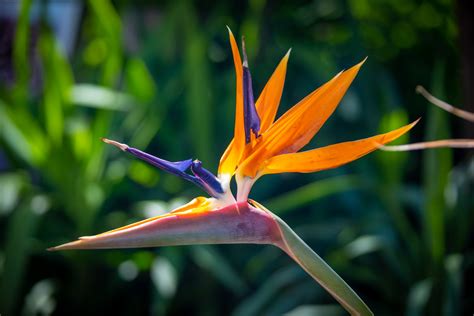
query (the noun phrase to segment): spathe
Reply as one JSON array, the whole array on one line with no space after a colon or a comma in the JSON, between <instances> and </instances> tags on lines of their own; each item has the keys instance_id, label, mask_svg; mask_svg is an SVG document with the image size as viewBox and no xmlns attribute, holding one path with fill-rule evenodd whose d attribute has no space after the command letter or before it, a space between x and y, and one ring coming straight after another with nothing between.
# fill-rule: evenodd
<instances>
[{"instance_id":1,"label":"spathe","mask_svg":"<svg viewBox=\"0 0 474 316\"><path fill-rule=\"evenodd\" d=\"M274 244L280 247L281 235L274 218L270 213L254 207L245 202L230 205L217 209L193 209L180 212L171 212L167 214L146 220L94 236L81 237L76 241L48 249L52 251L76 249L96 249L133 248L202 244L235 244L239 243L262 244Z\"/></svg>"}]
</instances>

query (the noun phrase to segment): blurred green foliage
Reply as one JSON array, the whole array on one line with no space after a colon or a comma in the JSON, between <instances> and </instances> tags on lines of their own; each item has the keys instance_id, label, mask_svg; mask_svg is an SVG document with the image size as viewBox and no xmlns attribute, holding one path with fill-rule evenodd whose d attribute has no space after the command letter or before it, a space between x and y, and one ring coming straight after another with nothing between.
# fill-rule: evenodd
<instances>
[{"instance_id":1,"label":"blurred green foliage","mask_svg":"<svg viewBox=\"0 0 474 316\"><path fill-rule=\"evenodd\" d=\"M236 35L245 35L256 92L260 90L287 48L293 47L280 114L334 74L369 56L367 63L332 118L308 147L319 146L368 136L397 127L422 116L421 124L399 142L439 139L458 133L447 114L430 106L413 91L417 84L426 85L437 96L458 104L460 98L458 33L452 1L390 0L332 0L284 2L257 0L242 2L140 1L90 1L74 6L78 24L62 16L61 2L25 0L18 4L18 14L1 18L15 27L9 36L7 27L0 30L6 54L0 55L2 70L0 93L0 315L74 314L239 315L340 315L345 313L315 282L275 248L246 245L161 248L157 249L48 253L45 248L88 234L96 233L168 211L200 193L192 187L102 144L99 137L108 136L174 161L190 157L201 159L207 169L215 170L220 156L232 136L234 113L234 72L225 25L229 25ZM472 313L474 299L472 286L474 257L472 245L474 161L471 151L455 155L447 149L413 153L378 152L347 166L317 174L270 176L259 181L251 195L283 217L359 294L378 315L456 315ZM62 29L73 29L72 51L57 33ZM2 74L11 71L14 79Z\"/></svg>"}]
</instances>

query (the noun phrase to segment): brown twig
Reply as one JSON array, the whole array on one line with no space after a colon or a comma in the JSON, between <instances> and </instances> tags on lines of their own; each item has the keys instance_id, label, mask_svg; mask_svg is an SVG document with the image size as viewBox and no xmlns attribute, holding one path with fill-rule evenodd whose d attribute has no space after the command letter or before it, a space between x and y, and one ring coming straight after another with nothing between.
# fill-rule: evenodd
<instances>
[{"instance_id":1,"label":"brown twig","mask_svg":"<svg viewBox=\"0 0 474 316\"><path fill-rule=\"evenodd\" d=\"M448 139L444 140L440 140L424 142L408 144L403 145L381 146L380 149L386 151L407 151L420 150L434 148L474 148L474 140L470 139Z\"/></svg>"},{"instance_id":2,"label":"brown twig","mask_svg":"<svg viewBox=\"0 0 474 316\"><path fill-rule=\"evenodd\" d=\"M435 105L452 114L471 122L474 122L474 113L469 112L455 107L435 97L428 92L423 86L419 85L416 88L416 92L420 94L426 98L429 102Z\"/></svg>"},{"instance_id":3,"label":"brown twig","mask_svg":"<svg viewBox=\"0 0 474 316\"><path fill-rule=\"evenodd\" d=\"M446 139L444 140L439 140L423 142L401 145L385 146L381 146L380 149L386 151L406 151L421 150L433 148L474 148L474 139ZM474 122L474 113L469 112L455 107L435 97L428 92L425 88L420 85L416 86L416 92L424 96L428 101L446 111L452 114L471 122Z\"/></svg>"}]
</instances>

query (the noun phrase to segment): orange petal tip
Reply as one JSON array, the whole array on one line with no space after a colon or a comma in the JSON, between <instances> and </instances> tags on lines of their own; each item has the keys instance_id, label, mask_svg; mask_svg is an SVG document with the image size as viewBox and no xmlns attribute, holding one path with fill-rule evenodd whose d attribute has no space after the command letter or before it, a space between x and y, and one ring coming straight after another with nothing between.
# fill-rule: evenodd
<instances>
[{"instance_id":1,"label":"orange petal tip","mask_svg":"<svg viewBox=\"0 0 474 316\"><path fill-rule=\"evenodd\" d=\"M357 64L350 68L349 71L352 67L353 70L354 68L358 71L367 60L368 58L368 57L367 55L364 59Z\"/></svg>"},{"instance_id":2,"label":"orange petal tip","mask_svg":"<svg viewBox=\"0 0 474 316\"><path fill-rule=\"evenodd\" d=\"M421 119L421 117L420 117L414 121L413 122L406 125L405 127L407 127L407 131L406 129L407 132L413 128Z\"/></svg>"}]
</instances>

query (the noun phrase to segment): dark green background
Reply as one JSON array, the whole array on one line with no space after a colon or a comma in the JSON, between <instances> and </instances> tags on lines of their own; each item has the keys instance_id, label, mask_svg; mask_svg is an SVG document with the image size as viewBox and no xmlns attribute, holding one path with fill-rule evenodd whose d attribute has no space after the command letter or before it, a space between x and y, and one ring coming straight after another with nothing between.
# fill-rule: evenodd
<instances>
[{"instance_id":1,"label":"dark green background","mask_svg":"<svg viewBox=\"0 0 474 316\"><path fill-rule=\"evenodd\" d=\"M248 245L169 247L140 250L79 251L49 253L44 249L82 236L101 232L168 210L203 193L182 180L160 172L99 141L103 136L125 142L171 161L198 157L209 170L216 171L219 158L233 135L235 76L226 25L239 37L245 35L255 91L259 92L283 55L292 48L279 115L339 71L369 57L337 110L307 148L362 138L393 129L421 117L421 121L400 143L456 137L467 138L473 127L434 107L414 92L419 83L439 97L463 108L469 108L461 87L474 84L460 79L468 71L460 55L466 48L456 14L456 4L449 0L424 1L418 0L224 1L93 1L76 3L75 19L61 18L64 1L17 2L18 14L0 17L0 314L5 315L182 315L278 315L292 311L293 315L345 315L332 298L281 251L273 247ZM347 166L314 174L289 174L265 176L255 186L250 195L280 216L353 287L377 315L471 315L473 311L473 195L474 163L472 151L443 149L408 153L377 152ZM58 41L58 31L73 28L71 35ZM0 9L13 6L15 2L0 2Z\"/></svg>"}]
</instances>

